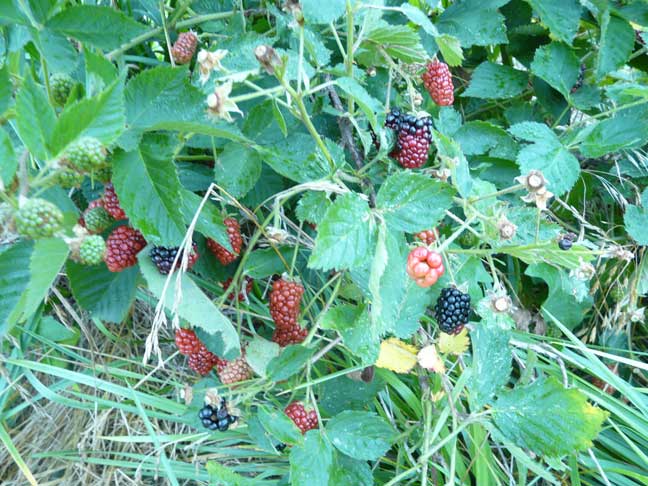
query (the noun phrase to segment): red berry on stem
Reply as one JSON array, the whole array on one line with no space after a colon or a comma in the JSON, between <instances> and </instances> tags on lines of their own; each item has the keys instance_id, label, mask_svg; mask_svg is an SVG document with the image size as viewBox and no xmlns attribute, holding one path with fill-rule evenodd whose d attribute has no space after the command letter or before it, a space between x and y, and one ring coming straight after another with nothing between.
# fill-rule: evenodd
<instances>
[{"instance_id":1,"label":"red berry on stem","mask_svg":"<svg viewBox=\"0 0 648 486\"><path fill-rule=\"evenodd\" d=\"M273 341L283 346L302 342L308 334L308 330L300 326L298 321L301 300L304 292L304 288L300 283L281 279L274 282L272 290L270 293L270 313L276 326L273 335Z\"/></svg>"},{"instance_id":2,"label":"red berry on stem","mask_svg":"<svg viewBox=\"0 0 648 486\"><path fill-rule=\"evenodd\" d=\"M201 343L198 350L190 355L188 359L188 366L194 371L202 375L206 375L218 364L219 358L211 352Z\"/></svg>"},{"instance_id":3,"label":"red berry on stem","mask_svg":"<svg viewBox=\"0 0 648 486\"><path fill-rule=\"evenodd\" d=\"M246 296L250 294L252 290L253 280L249 277L245 277L245 283L243 287L240 291L237 296L236 296L235 291L230 292L228 296L228 300L232 300L237 297L239 302L244 301ZM222 283L224 290L228 290L232 282L232 278L229 278Z\"/></svg>"},{"instance_id":4,"label":"red berry on stem","mask_svg":"<svg viewBox=\"0 0 648 486\"><path fill-rule=\"evenodd\" d=\"M316 412L313 410L307 411L302 402L293 402L287 406L284 411L287 416L295 423L302 433L304 434L309 430L314 429L318 427L318 418Z\"/></svg>"},{"instance_id":5,"label":"red berry on stem","mask_svg":"<svg viewBox=\"0 0 648 486\"><path fill-rule=\"evenodd\" d=\"M182 328L175 331L175 342L178 349L181 354L188 356L198 352L201 348L202 344L199 339L196 335L194 331L190 329L186 329Z\"/></svg>"},{"instance_id":6,"label":"red berry on stem","mask_svg":"<svg viewBox=\"0 0 648 486\"><path fill-rule=\"evenodd\" d=\"M179 33L178 37L171 50L173 58L176 64L186 64L190 62L193 57L197 46L198 39L194 32L187 32Z\"/></svg>"},{"instance_id":7,"label":"red berry on stem","mask_svg":"<svg viewBox=\"0 0 648 486\"><path fill-rule=\"evenodd\" d=\"M208 248L218 259L223 265L228 265L237 259L243 245L243 239L241 235L239 223L234 218L227 218L223 221L227 229L228 236L233 252L231 252L221 245L216 242L215 240L208 238L206 243Z\"/></svg>"},{"instance_id":8,"label":"red berry on stem","mask_svg":"<svg viewBox=\"0 0 648 486\"><path fill-rule=\"evenodd\" d=\"M449 106L453 104L454 100L454 89L452 81L452 77L448 65L437 60L428 63L426 71L422 76L425 87L436 104L440 106Z\"/></svg>"},{"instance_id":9,"label":"red berry on stem","mask_svg":"<svg viewBox=\"0 0 648 486\"><path fill-rule=\"evenodd\" d=\"M408 256L406 270L408 274L419 286L424 288L429 287L435 284L444 271L443 261L441 256L438 252L430 250L424 247L417 247L412 250Z\"/></svg>"},{"instance_id":10,"label":"red berry on stem","mask_svg":"<svg viewBox=\"0 0 648 486\"><path fill-rule=\"evenodd\" d=\"M425 230L420 232L415 235L417 239L423 242L427 245L431 245L436 241L438 237L438 233L436 229Z\"/></svg>"},{"instance_id":11,"label":"red berry on stem","mask_svg":"<svg viewBox=\"0 0 648 486\"><path fill-rule=\"evenodd\" d=\"M126 219L125 213L121 207L117 196L115 192L114 187L112 183L107 183L104 188L103 203L104 207L109 214L117 221L121 220Z\"/></svg>"},{"instance_id":12,"label":"red berry on stem","mask_svg":"<svg viewBox=\"0 0 648 486\"><path fill-rule=\"evenodd\" d=\"M146 242L141 233L135 229L128 226L119 226L110 234L106 242L106 251L104 259L110 272L119 272L137 263L137 254L146 246Z\"/></svg>"}]
</instances>

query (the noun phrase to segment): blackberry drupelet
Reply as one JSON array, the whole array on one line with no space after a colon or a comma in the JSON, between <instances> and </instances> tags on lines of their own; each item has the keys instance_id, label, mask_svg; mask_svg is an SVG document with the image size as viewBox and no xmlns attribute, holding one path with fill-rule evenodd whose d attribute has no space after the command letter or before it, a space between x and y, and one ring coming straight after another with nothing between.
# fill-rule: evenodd
<instances>
[{"instance_id":1,"label":"blackberry drupelet","mask_svg":"<svg viewBox=\"0 0 648 486\"><path fill-rule=\"evenodd\" d=\"M448 334L456 334L460 332L468 321L471 310L470 296L461 292L455 288L449 287L442 290L435 307L435 316L441 331Z\"/></svg>"},{"instance_id":2,"label":"blackberry drupelet","mask_svg":"<svg viewBox=\"0 0 648 486\"><path fill-rule=\"evenodd\" d=\"M237 421L237 417L230 415L224 398L218 408L211 405L206 405L199 411L199 417L204 427L212 431L217 430L222 432L227 431L230 425Z\"/></svg>"}]
</instances>

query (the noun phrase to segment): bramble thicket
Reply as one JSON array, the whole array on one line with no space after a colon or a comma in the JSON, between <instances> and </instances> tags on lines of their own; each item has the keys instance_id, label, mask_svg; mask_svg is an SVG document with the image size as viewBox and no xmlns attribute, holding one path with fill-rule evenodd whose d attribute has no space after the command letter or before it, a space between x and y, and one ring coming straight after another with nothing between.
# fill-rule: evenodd
<instances>
[{"instance_id":1,"label":"bramble thicket","mask_svg":"<svg viewBox=\"0 0 648 486\"><path fill-rule=\"evenodd\" d=\"M141 484L237 486L550 485L638 486L648 484L648 332L644 313L648 291L648 3L640 0L159 0L1 0L0 11L0 482L3 486Z\"/></svg>"}]
</instances>

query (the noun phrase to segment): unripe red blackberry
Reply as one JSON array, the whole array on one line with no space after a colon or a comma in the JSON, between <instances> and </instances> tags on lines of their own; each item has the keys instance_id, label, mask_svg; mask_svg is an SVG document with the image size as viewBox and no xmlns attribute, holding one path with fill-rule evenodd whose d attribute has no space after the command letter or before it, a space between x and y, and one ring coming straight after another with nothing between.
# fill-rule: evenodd
<instances>
[{"instance_id":1,"label":"unripe red blackberry","mask_svg":"<svg viewBox=\"0 0 648 486\"><path fill-rule=\"evenodd\" d=\"M442 257L438 252L427 249L426 247L421 246L411 250L408 256L406 270L409 276L415 281L418 286L425 288L429 287L435 284L444 273L444 267Z\"/></svg>"},{"instance_id":2,"label":"unripe red blackberry","mask_svg":"<svg viewBox=\"0 0 648 486\"><path fill-rule=\"evenodd\" d=\"M106 249L106 244L102 237L98 235L90 235L84 238L79 247L79 262L85 265L97 265L103 261L104 256Z\"/></svg>"},{"instance_id":3,"label":"unripe red blackberry","mask_svg":"<svg viewBox=\"0 0 648 486\"><path fill-rule=\"evenodd\" d=\"M438 231L435 229L425 230L420 232L415 235L415 237L427 245L431 245L437 240L438 236Z\"/></svg>"},{"instance_id":4,"label":"unripe red blackberry","mask_svg":"<svg viewBox=\"0 0 648 486\"><path fill-rule=\"evenodd\" d=\"M224 365L219 364L217 368L217 373L221 382L224 384L233 384L250 379L253 373L252 369L247 362L243 355L231 361L225 361Z\"/></svg>"},{"instance_id":5,"label":"unripe red blackberry","mask_svg":"<svg viewBox=\"0 0 648 486\"><path fill-rule=\"evenodd\" d=\"M302 402L293 402L285 408L284 412L295 424L304 435L309 430L316 429L318 426L318 420L317 413L313 410L307 411Z\"/></svg>"},{"instance_id":6,"label":"unripe red blackberry","mask_svg":"<svg viewBox=\"0 0 648 486\"><path fill-rule=\"evenodd\" d=\"M449 106L453 104L454 100L454 89L452 81L452 77L448 65L437 60L428 63L426 71L422 76L425 87L436 104L440 106Z\"/></svg>"},{"instance_id":7,"label":"unripe red blackberry","mask_svg":"<svg viewBox=\"0 0 648 486\"><path fill-rule=\"evenodd\" d=\"M228 296L228 300L232 300L236 297L240 303L245 300L247 296L251 293L252 289L253 281L254 280L247 276L244 278L245 284L237 296L236 296L235 291L230 292ZM222 283L224 290L228 290L232 282L232 278L229 278Z\"/></svg>"},{"instance_id":8,"label":"unripe red blackberry","mask_svg":"<svg viewBox=\"0 0 648 486\"><path fill-rule=\"evenodd\" d=\"M119 201L118 197L115 192L114 187L112 183L107 183L104 188L103 205L107 212L117 221L121 220L126 219L125 213L121 207Z\"/></svg>"},{"instance_id":9,"label":"unripe red blackberry","mask_svg":"<svg viewBox=\"0 0 648 486\"><path fill-rule=\"evenodd\" d=\"M46 200L38 198L35 198L26 200L15 214L15 224L18 233L25 237L34 239L51 237L62 228L63 219L63 215L60 209L52 203Z\"/></svg>"},{"instance_id":10,"label":"unripe red blackberry","mask_svg":"<svg viewBox=\"0 0 648 486\"><path fill-rule=\"evenodd\" d=\"M431 131L432 121L429 117L417 118L412 115L407 115L401 114L399 110L393 109L387 117L385 125L398 131L397 140L396 145L390 154L402 167L410 169L418 168L422 166L427 162L429 149L431 142Z\"/></svg>"},{"instance_id":11,"label":"unripe red blackberry","mask_svg":"<svg viewBox=\"0 0 648 486\"><path fill-rule=\"evenodd\" d=\"M141 233L135 229L127 226L119 226L112 231L107 240L106 245L105 261L110 272L119 272L137 263L137 254L146 246L146 242Z\"/></svg>"},{"instance_id":12,"label":"unripe red blackberry","mask_svg":"<svg viewBox=\"0 0 648 486\"><path fill-rule=\"evenodd\" d=\"M155 246L151 249L150 256L151 260L156 266L161 274L166 275L171 271L174 262L179 249L179 247L166 248L168 247ZM198 254L196 244L192 242L192 250L189 256L187 269L191 269L198 258ZM182 255L178 259L178 266L182 265L181 264Z\"/></svg>"},{"instance_id":13,"label":"unripe red blackberry","mask_svg":"<svg viewBox=\"0 0 648 486\"><path fill-rule=\"evenodd\" d=\"M176 64L186 64L190 62L196 50L198 39L194 32L188 31L179 34L177 39L172 48L171 53Z\"/></svg>"},{"instance_id":14,"label":"unripe red blackberry","mask_svg":"<svg viewBox=\"0 0 648 486\"><path fill-rule=\"evenodd\" d=\"M275 329L272 338L272 340L282 346L300 343L304 341L308 334L308 330L300 326L298 321L301 300L304 292L304 288L300 283L281 279L274 282L272 290L270 293L269 303L270 313L275 323Z\"/></svg>"},{"instance_id":15,"label":"unripe red blackberry","mask_svg":"<svg viewBox=\"0 0 648 486\"><path fill-rule=\"evenodd\" d=\"M218 259L223 265L228 265L237 259L243 245L243 239L241 235L239 223L234 218L225 218L224 223L227 230L228 236L233 252L231 252L221 245L216 242L215 240L208 238L206 242L208 248Z\"/></svg>"},{"instance_id":16,"label":"unripe red blackberry","mask_svg":"<svg viewBox=\"0 0 648 486\"><path fill-rule=\"evenodd\" d=\"M217 356L212 353L201 343L201 344L197 352L190 354L188 360L188 366L194 371L204 376L208 374L218 362Z\"/></svg>"},{"instance_id":17,"label":"unripe red blackberry","mask_svg":"<svg viewBox=\"0 0 648 486\"><path fill-rule=\"evenodd\" d=\"M297 320L294 320L291 325L283 326L277 326L274 331L272 337L272 341L278 344L282 347L288 346L289 345L302 343L308 335L308 329L302 328Z\"/></svg>"},{"instance_id":18,"label":"unripe red blackberry","mask_svg":"<svg viewBox=\"0 0 648 486\"><path fill-rule=\"evenodd\" d=\"M178 349L181 354L188 356L198 352L201 348L202 344L197 336L193 330L184 328L180 328L175 331L175 342Z\"/></svg>"}]
</instances>

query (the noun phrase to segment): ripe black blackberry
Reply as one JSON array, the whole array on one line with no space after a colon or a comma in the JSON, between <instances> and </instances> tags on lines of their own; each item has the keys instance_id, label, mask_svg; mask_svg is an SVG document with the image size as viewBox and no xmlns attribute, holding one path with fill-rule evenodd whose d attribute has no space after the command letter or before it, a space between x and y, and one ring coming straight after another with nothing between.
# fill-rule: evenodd
<instances>
[{"instance_id":1,"label":"ripe black blackberry","mask_svg":"<svg viewBox=\"0 0 648 486\"><path fill-rule=\"evenodd\" d=\"M577 236L573 233L570 232L560 236L558 240L558 245L561 250L567 251L571 249L575 240Z\"/></svg>"},{"instance_id":2,"label":"ripe black blackberry","mask_svg":"<svg viewBox=\"0 0 648 486\"><path fill-rule=\"evenodd\" d=\"M158 269L161 274L166 275L170 272L179 249L179 247L166 248L168 247L155 246L151 249L150 256L151 259ZM189 257L188 266L188 270L192 267L198 256L195 243L192 246L192 251ZM178 264L182 261L179 259Z\"/></svg>"},{"instance_id":3,"label":"ripe black blackberry","mask_svg":"<svg viewBox=\"0 0 648 486\"><path fill-rule=\"evenodd\" d=\"M428 117L418 118L412 115L402 114L399 109L395 108L390 111L386 118L385 125L397 131L397 140L396 145L390 154L402 167L411 169L421 167L427 162L429 149L431 144L431 132L432 120Z\"/></svg>"},{"instance_id":4,"label":"ripe black blackberry","mask_svg":"<svg viewBox=\"0 0 648 486\"><path fill-rule=\"evenodd\" d=\"M217 408L211 405L206 405L199 411L199 417L204 427L212 431L217 430L222 432L227 431L230 425L237 421L237 417L230 415L226 402L223 398L219 407Z\"/></svg>"},{"instance_id":5,"label":"ripe black blackberry","mask_svg":"<svg viewBox=\"0 0 648 486\"><path fill-rule=\"evenodd\" d=\"M456 334L460 332L468 321L471 310L470 296L461 292L455 288L449 287L442 290L435 307L435 316L441 331L448 334Z\"/></svg>"}]
</instances>

